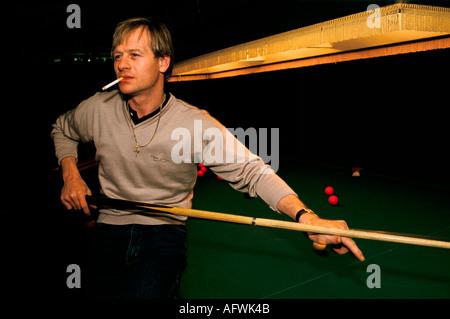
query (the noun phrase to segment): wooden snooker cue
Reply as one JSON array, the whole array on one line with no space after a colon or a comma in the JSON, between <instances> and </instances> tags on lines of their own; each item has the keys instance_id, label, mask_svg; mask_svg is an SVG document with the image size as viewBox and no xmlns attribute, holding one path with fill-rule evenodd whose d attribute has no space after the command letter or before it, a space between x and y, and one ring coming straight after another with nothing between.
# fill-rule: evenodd
<instances>
[{"instance_id":1,"label":"wooden snooker cue","mask_svg":"<svg viewBox=\"0 0 450 319\"><path fill-rule=\"evenodd\" d=\"M256 218L238 215L213 212L209 211L156 205L151 205L143 203L105 198L95 198L87 196L88 201L94 205L113 208L114 207L134 210L139 209L139 213L152 215L156 212L162 212L170 214L195 218L243 224L257 226L298 231L340 236L363 239L391 242L432 247L443 248L450 249L450 242L439 240L422 238L407 234L396 234L385 232L365 230L343 229L309 225L292 222L261 218Z\"/></svg>"}]
</instances>

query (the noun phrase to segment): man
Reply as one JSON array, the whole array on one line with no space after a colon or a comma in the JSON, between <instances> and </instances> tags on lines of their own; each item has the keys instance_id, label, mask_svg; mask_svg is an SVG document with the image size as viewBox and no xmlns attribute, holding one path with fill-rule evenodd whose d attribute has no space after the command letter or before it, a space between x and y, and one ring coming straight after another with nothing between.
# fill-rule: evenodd
<instances>
[{"instance_id":1,"label":"man","mask_svg":"<svg viewBox=\"0 0 450 319\"><path fill-rule=\"evenodd\" d=\"M170 33L164 25L145 18L133 18L122 22L117 26L113 38L112 53L116 76L124 79L118 84L119 90L97 94L82 103L75 109L59 117L52 132L57 157L62 169L64 184L61 194L62 203L69 209L77 209L91 214L85 196L92 193L81 177L76 167L78 142L94 142L96 149L96 158L98 162L101 193L112 198L190 208L192 204L193 190L197 177L196 172L197 163L202 163L230 183L232 187L253 197L259 196L273 209L287 215L301 223L347 229L346 222L321 219L304 205L292 189L255 155L245 148L218 122L207 113L178 99L164 91L164 82L170 78L173 62L173 52ZM102 209L98 218L96 243L93 247L90 259L88 287L93 297L146 298L174 298L180 278L186 263L186 233L183 221L161 217L145 216L115 209ZM337 244L335 249L340 255L350 250L359 260L364 260L363 255L351 238L316 234L307 234L315 242L325 244ZM212 149L219 138L223 138L222 153L219 148ZM190 138L182 138L179 132L189 132Z\"/></svg>"}]
</instances>

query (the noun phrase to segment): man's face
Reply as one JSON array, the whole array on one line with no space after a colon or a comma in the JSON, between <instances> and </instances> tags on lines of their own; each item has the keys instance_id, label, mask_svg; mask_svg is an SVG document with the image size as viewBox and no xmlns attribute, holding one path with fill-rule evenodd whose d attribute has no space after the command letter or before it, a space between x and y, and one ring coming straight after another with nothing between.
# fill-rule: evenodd
<instances>
[{"instance_id":1,"label":"man's face","mask_svg":"<svg viewBox=\"0 0 450 319\"><path fill-rule=\"evenodd\" d=\"M139 95L151 91L160 80L164 81L164 72L168 69L168 64L166 60L171 58L156 58L153 53L150 46L150 34L148 30L137 29L133 31L115 48L113 53L114 65L114 69L117 77L123 77L124 78L119 84L120 91L125 94L133 96Z\"/></svg>"}]
</instances>

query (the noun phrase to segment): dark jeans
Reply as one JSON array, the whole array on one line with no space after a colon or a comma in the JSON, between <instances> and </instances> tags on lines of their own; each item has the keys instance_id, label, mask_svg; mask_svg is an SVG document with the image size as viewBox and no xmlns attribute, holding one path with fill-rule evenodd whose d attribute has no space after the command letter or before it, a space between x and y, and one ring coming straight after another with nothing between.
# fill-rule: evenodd
<instances>
[{"instance_id":1,"label":"dark jeans","mask_svg":"<svg viewBox=\"0 0 450 319\"><path fill-rule=\"evenodd\" d=\"M140 225L120 225L98 224L94 231L92 243L89 250L87 271L84 277L86 296L90 298L154 299L161 299L174 298L177 292L181 276L187 262L186 227L179 225L160 225L156 226Z\"/></svg>"}]
</instances>

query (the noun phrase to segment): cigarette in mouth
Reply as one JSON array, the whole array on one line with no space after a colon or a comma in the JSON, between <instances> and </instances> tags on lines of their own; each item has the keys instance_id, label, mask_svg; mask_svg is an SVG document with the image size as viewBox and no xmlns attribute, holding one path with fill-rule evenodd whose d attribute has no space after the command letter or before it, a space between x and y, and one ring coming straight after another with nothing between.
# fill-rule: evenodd
<instances>
[{"instance_id":1,"label":"cigarette in mouth","mask_svg":"<svg viewBox=\"0 0 450 319\"><path fill-rule=\"evenodd\" d=\"M110 83L106 85L102 88L103 91L118 83L124 79L125 78L121 77L117 79Z\"/></svg>"}]
</instances>

